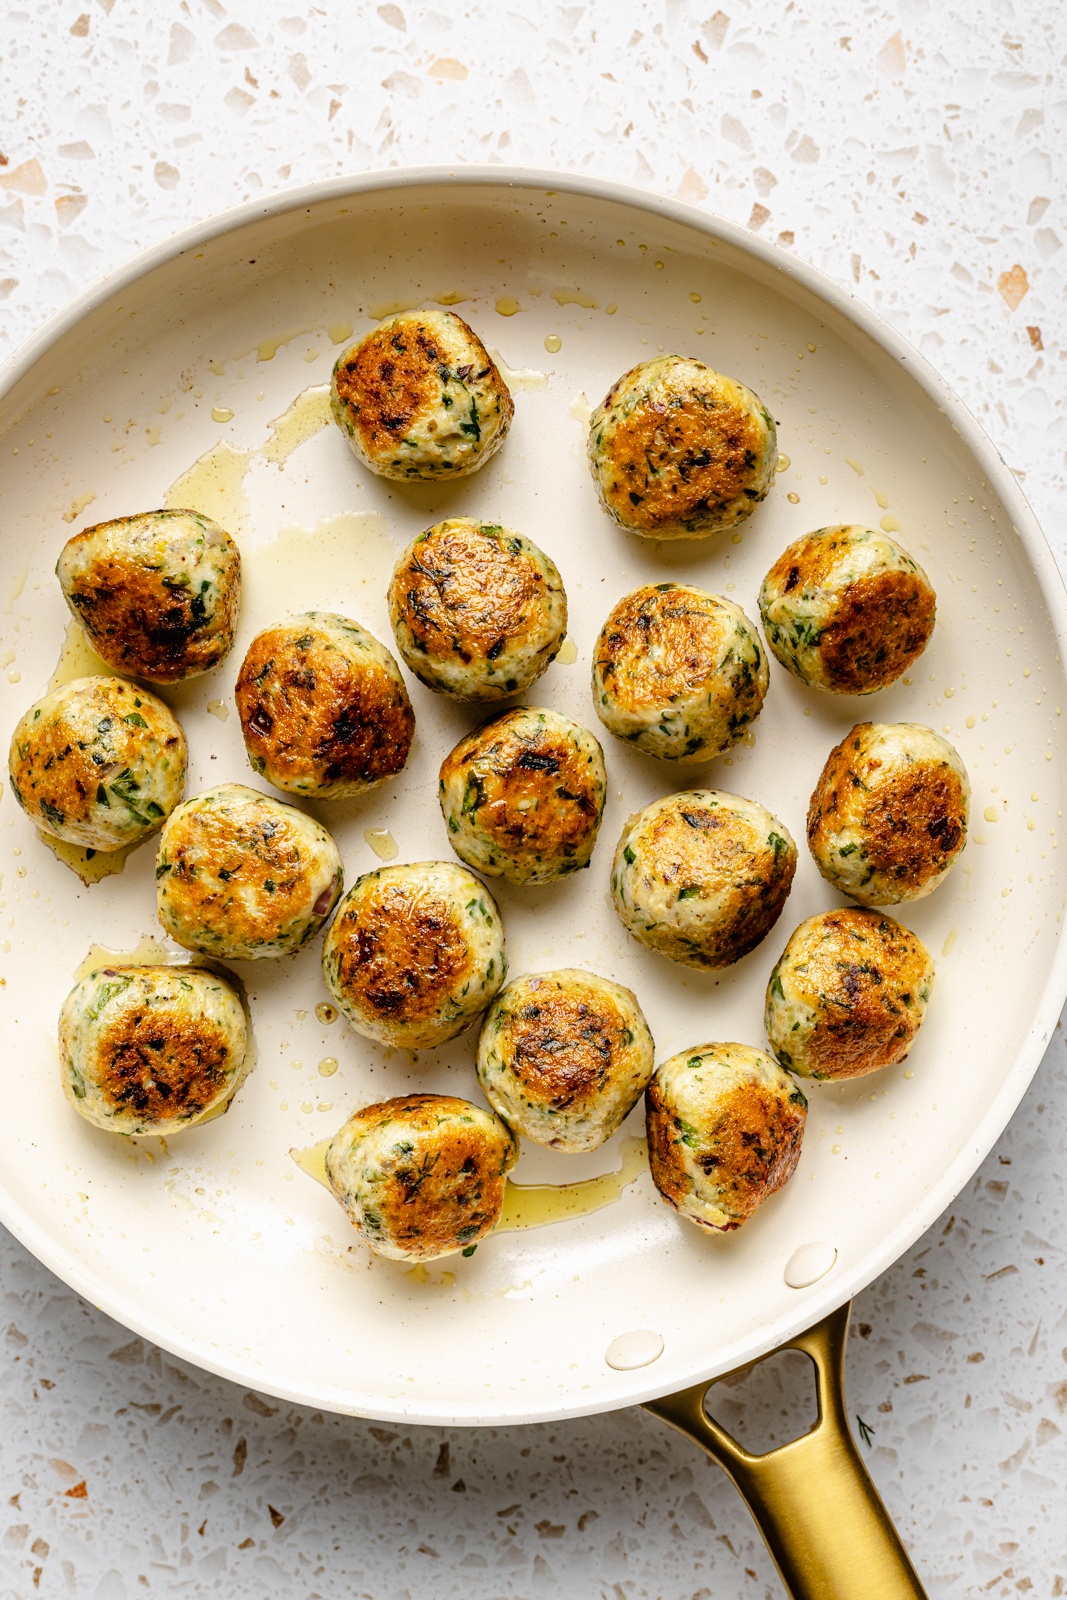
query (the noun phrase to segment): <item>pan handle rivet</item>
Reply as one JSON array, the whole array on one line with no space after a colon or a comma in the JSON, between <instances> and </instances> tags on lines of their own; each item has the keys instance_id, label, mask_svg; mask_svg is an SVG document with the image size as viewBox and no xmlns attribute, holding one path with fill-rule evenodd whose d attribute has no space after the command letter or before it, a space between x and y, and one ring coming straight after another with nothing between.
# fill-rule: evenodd
<instances>
[{"instance_id":1,"label":"pan handle rivet","mask_svg":"<svg viewBox=\"0 0 1067 1600\"><path fill-rule=\"evenodd\" d=\"M791 1256L784 1269L784 1280L789 1287L799 1289L812 1285L826 1275L836 1263L837 1255L836 1247L824 1240L801 1245Z\"/></svg>"},{"instance_id":2,"label":"pan handle rivet","mask_svg":"<svg viewBox=\"0 0 1067 1600\"><path fill-rule=\"evenodd\" d=\"M659 1358L664 1348L664 1340L660 1334L648 1330L633 1330L617 1337L609 1345L605 1353L605 1361L612 1368L624 1371L647 1366Z\"/></svg>"}]
</instances>

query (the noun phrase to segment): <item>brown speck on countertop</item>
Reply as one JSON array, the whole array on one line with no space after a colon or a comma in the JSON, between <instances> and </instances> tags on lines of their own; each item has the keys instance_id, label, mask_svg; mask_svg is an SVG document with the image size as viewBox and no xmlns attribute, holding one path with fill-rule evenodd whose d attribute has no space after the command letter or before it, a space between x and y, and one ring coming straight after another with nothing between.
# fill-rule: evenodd
<instances>
[{"instance_id":1,"label":"brown speck on countertop","mask_svg":"<svg viewBox=\"0 0 1067 1600\"><path fill-rule=\"evenodd\" d=\"M279 1528L285 1520L285 1515L279 1511L272 1505L268 1503L267 1509L272 1524L275 1529Z\"/></svg>"}]
</instances>

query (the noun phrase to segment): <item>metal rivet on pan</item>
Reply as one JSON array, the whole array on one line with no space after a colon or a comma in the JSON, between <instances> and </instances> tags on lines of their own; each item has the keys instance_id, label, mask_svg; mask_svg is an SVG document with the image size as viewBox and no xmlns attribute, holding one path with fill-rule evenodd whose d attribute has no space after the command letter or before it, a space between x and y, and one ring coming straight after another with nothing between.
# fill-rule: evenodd
<instances>
[{"instance_id":1,"label":"metal rivet on pan","mask_svg":"<svg viewBox=\"0 0 1067 1600\"><path fill-rule=\"evenodd\" d=\"M647 1330L633 1330L615 1338L605 1351L605 1361L611 1367L618 1370L631 1370L648 1365L658 1359L664 1348L664 1340L658 1333Z\"/></svg>"},{"instance_id":2,"label":"metal rivet on pan","mask_svg":"<svg viewBox=\"0 0 1067 1600\"><path fill-rule=\"evenodd\" d=\"M798 1248L790 1258L784 1269L784 1278L787 1285L796 1289L807 1287L824 1277L833 1267L837 1258L837 1248L823 1240L806 1244Z\"/></svg>"}]
</instances>

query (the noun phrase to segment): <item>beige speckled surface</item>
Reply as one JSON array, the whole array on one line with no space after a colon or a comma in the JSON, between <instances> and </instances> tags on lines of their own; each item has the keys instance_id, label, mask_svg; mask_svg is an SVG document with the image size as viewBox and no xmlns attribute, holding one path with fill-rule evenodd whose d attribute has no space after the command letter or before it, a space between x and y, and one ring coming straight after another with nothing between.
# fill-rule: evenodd
<instances>
[{"instance_id":1,"label":"beige speckled surface","mask_svg":"<svg viewBox=\"0 0 1067 1600\"><path fill-rule=\"evenodd\" d=\"M0 141L0 340L5 350L100 273L190 220L284 184L381 165L494 160L587 169L700 201L809 258L873 303L940 368L992 433L1064 559L1063 207L1066 25L1055 9L1035 4L867 5L860 16L804 0L773 23L766 7L624 0L614 7L544 7L536 20L475 1L462 15L407 6L318 7L306 19L274 0L147 7L143 0L86 0L57 8L47 29L28 6L7 7L0 84L9 113ZM780 1591L735 1492L693 1449L639 1411L523 1430L400 1429L332 1418L260 1400L151 1351L75 1298L8 1240L1 1259L5 1514L0 1540L0 1593L120 1600L135 1595L450 1597L760 1597ZM1067 1595L1062 1509L1067 1470L1067 1345L1062 1034L1000 1146L943 1221L857 1303L850 1359L851 1410L874 1428L870 1464L933 1595Z\"/></svg>"}]
</instances>

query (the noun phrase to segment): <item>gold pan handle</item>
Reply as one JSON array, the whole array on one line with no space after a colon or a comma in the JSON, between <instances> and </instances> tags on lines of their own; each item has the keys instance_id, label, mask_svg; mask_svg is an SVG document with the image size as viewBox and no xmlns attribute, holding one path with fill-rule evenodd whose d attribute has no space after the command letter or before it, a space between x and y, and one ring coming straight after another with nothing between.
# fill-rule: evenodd
<instances>
[{"instance_id":1,"label":"gold pan handle","mask_svg":"<svg viewBox=\"0 0 1067 1600\"><path fill-rule=\"evenodd\" d=\"M819 1416L810 1432L764 1455L751 1455L708 1415L703 1402L713 1385L703 1383L647 1404L645 1408L694 1440L725 1470L749 1506L792 1600L928 1600L924 1590L854 1443L845 1412L844 1383L845 1344L850 1307L848 1302L822 1322L781 1348L806 1352L815 1366ZM745 1372L758 1363L750 1363L736 1371Z\"/></svg>"}]
</instances>

